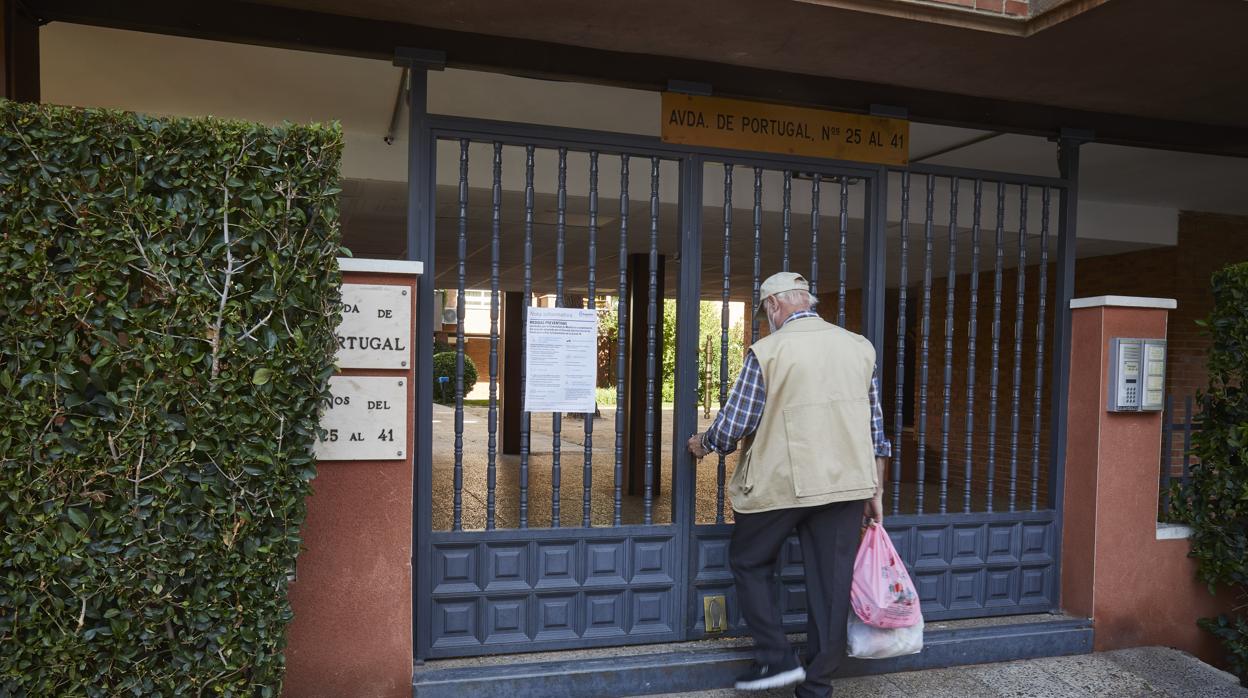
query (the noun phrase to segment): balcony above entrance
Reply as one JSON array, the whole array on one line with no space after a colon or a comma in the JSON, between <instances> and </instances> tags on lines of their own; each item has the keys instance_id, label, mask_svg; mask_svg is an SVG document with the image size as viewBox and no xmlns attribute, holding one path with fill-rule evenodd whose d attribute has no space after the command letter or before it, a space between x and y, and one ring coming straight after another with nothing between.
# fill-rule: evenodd
<instances>
[{"instance_id":1,"label":"balcony above entrance","mask_svg":"<svg viewBox=\"0 0 1248 698\"><path fill-rule=\"evenodd\" d=\"M1018 36L1029 36L1103 4L1107 0L796 0L802 2L957 27Z\"/></svg>"}]
</instances>

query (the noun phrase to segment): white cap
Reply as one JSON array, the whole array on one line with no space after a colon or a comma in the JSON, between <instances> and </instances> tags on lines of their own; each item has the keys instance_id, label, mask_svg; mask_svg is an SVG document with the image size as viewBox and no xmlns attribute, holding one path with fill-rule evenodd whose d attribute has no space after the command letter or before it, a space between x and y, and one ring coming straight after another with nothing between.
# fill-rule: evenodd
<instances>
[{"instance_id":1,"label":"white cap","mask_svg":"<svg viewBox=\"0 0 1248 698\"><path fill-rule=\"evenodd\" d=\"M761 312L763 301L774 295L794 290L799 290L809 292L809 283L801 274L793 272L780 272L769 277L761 284L759 301L754 313Z\"/></svg>"}]
</instances>

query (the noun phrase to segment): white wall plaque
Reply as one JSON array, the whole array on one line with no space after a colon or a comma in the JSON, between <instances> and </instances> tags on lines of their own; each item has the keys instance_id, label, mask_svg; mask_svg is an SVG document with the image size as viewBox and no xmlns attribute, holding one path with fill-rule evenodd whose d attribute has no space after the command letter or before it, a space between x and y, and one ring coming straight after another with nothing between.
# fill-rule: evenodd
<instances>
[{"instance_id":1,"label":"white wall plaque","mask_svg":"<svg viewBox=\"0 0 1248 698\"><path fill-rule=\"evenodd\" d=\"M406 458L407 416L407 379L399 377L334 376L329 379L333 402L323 410L320 426L328 432L323 439L319 439L314 450L319 461L345 460L397 460Z\"/></svg>"},{"instance_id":2,"label":"white wall plaque","mask_svg":"<svg viewBox=\"0 0 1248 698\"><path fill-rule=\"evenodd\" d=\"M412 362L411 317L412 289L406 286L362 284L342 284L342 321L337 331L338 342L337 363L340 369L366 368L407 369Z\"/></svg>"},{"instance_id":3,"label":"white wall plaque","mask_svg":"<svg viewBox=\"0 0 1248 698\"><path fill-rule=\"evenodd\" d=\"M593 413L596 401L597 347L597 313L594 309L532 307L528 309L525 386L525 410L531 412L556 412Z\"/></svg>"}]
</instances>

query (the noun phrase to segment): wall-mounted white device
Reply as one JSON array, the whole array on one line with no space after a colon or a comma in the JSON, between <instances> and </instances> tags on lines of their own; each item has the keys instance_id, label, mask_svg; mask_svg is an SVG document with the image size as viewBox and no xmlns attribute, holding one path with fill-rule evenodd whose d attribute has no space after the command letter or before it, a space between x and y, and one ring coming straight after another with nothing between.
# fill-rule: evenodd
<instances>
[{"instance_id":1,"label":"wall-mounted white device","mask_svg":"<svg viewBox=\"0 0 1248 698\"><path fill-rule=\"evenodd\" d=\"M1109 395L1107 409L1112 412L1160 411L1164 408L1166 349L1166 339L1112 338L1111 343Z\"/></svg>"}]
</instances>

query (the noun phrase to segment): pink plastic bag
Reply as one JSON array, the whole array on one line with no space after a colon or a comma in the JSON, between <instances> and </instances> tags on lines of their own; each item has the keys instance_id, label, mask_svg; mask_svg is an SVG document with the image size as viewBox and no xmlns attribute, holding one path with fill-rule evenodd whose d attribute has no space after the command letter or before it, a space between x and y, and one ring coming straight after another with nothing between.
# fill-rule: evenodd
<instances>
[{"instance_id":1,"label":"pink plastic bag","mask_svg":"<svg viewBox=\"0 0 1248 698\"><path fill-rule=\"evenodd\" d=\"M851 591L851 603L856 614L865 624L880 628L894 628L911 627L922 620L920 605L913 584L902 562L883 527L873 523L867 529L861 541L855 562Z\"/></svg>"}]
</instances>

